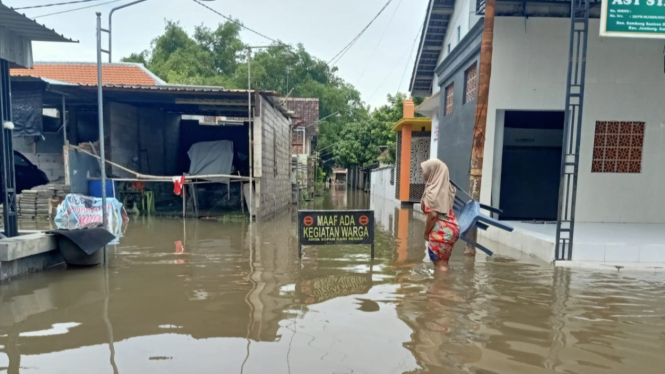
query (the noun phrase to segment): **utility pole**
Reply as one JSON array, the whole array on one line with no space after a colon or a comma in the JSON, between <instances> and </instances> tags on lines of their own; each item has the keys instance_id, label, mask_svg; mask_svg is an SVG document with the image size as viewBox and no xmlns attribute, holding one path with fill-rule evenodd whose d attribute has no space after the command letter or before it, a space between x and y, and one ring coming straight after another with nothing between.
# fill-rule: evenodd
<instances>
[{"instance_id":1,"label":"utility pole","mask_svg":"<svg viewBox=\"0 0 665 374\"><path fill-rule=\"evenodd\" d=\"M492 65L493 43L493 36L496 0L487 0L485 7L479 67L478 96L476 106L475 123L473 133L473 139L470 174L470 182L469 191L472 198L479 201L482 181L482 173L487 119L488 101L490 84ZM468 245L465 250L465 255L471 256L475 256L475 247ZM476 232L472 235L475 236Z\"/></svg>"},{"instance_id":2,"label":"utility pole","mask_svg":"<svg viewBox=\"0 0 665 374\"><path fill-rule=\"evenodd\" d=\"M109 12L108 21L108 62L112 64L112 18L115 11L146 1L147 0L138 0L114 8Z\"/></svg>"},{"instance_id":3,"label":"utility pole","mask_svg":"<svg viewBox=\"0 0 665 374\"><path fill-rule=\"evenodd\" d=\"M107 219L106 194L106 171L105 148L103 102L102 69L102 34L103 30L101 25L101 12L96 12L97 22L97 82L98 104L99 147L100 157L100 166L102 201L102 221L104 229L109 230ZM103 249L104 264L107 265L107 250L105 245Z\"/></svg>"},{"instance_id":4,"label":"utility pole","mask_svg":"<svg viewBox=\"0 0 665 374\"><path fill-rule=\"evenodd\" d=\"M251 88L251 52L252 48L248 46L247 51L247 58L248 80L248 87L247 91L248 95L248 125L249 159L249 212L250 222L254 221L253 220L254 210L253 197L254 193L253 186L253 151L252 128L252 102L251 95L252 97Z\"/></svg>"}]
</instances>

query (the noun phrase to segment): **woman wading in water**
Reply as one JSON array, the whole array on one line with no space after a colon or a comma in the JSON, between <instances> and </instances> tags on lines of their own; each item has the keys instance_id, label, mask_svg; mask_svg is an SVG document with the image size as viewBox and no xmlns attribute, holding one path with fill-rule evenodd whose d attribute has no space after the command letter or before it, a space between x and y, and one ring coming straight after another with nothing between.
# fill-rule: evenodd
<instances>
[{"instance_id":1,"label":"woman wading in water","mask_svg":"<svg viewBox=\"0 0 665 374\"><path fill-rule=\"evenodd\" d=\"M436 269L443 271L448 271L448 264L454 245L459 238L459 225L456 217L452 210L456 189L450 182L448 166L439 159L431 159L421 164L426 182L425 190L421 201L422 209L426 216L426 222L424 238L427 243L427 252Z\"/></svg>"}]
</instances>

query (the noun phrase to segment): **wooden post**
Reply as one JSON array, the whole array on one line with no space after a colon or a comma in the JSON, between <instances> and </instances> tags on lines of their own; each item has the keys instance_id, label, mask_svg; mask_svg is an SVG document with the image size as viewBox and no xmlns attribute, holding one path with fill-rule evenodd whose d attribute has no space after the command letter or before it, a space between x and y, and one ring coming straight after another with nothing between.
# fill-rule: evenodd
<instances>
[{"instance_id":1,"label":"wooden post","mask_svg":"<svg viewBox=\"0 0 665 374\"><path fill-rule=\"evenodd\" d=\"M190 186L192 195L193 205L195 216L198 220L199 216L199 213L197 196L196 191L196 185L192 183Z\"/></svg>"},{"instance_id":2,"label":"wooden post","mask_svg":"<svg viewBox=\"0 0 665 374\"><path fill-rule=\"evenodd\" d=\"M481 188L484 151L489 92L492 66L493 44L493 36L496 0L486 0L480 56L478 90L478 95L476 109L475 123L473 133L473 142L471 160L470 182L469 191L472 198L479 201ZM467 244L464 255L475 256L475 248ZM476 232L474 231L471 238L475 240Z\"/></svg>"},{"instance_id":3,"label":"wooden post","mask_svg":"<svg viewBox=\"0 0 665 374\"><path fill-rule=\"evenodd\" d=\"M65 185L70 186L71 186L71 179L69 167L70 167L69 150L69 143L67 140L63 146L63 160L65 176Z\"/></svg>"},{"instance_id":4,"label":"wooden post","mask_svg":"<svg viewBox=\"0 0 665 374\"><path fill-rule=\"evenodd\" d=\"M298 233L298 251L299 259L303 258L302 257L302 234L300 225L301 225L300 219L300 215L298 215L298 220L299 220L297 229Z\"/></svg>"},{"instance_id":5,"label":"wooden post","mask_svg":"<svg viewBox=\"0 0 665 374\"><path fill-rule=\"evenodd\" d=\"M183 221L186 217L186 184L183 184L182 189L182 200L183 202L182 213Z\"/></svg>"}]
</instances>

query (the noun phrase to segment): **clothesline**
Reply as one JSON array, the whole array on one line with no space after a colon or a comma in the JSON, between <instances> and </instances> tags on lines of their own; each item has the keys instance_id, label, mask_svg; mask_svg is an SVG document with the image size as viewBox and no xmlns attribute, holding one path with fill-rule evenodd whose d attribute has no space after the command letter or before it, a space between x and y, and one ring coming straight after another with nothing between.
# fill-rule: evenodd
<instances>
[{"instance_id":1,"label":"clothesline","mask_svg":"<svg viewBox=\"0 0 665 374\"><path fill-rule=\"evenodd\" d=\"M118 181L145 181L166 182L173 183L174 179L184 177L182 176L158 176L139 173L128 168L108 160L103 160L108 164L118 168L128 173L135 175L136 179L128 178L108 178ZM234 179L234 181L250 181L249 177L236 175L218 174L212 174L210 175L184 175L185 181L192 181L193 184L206 183L215 183L213 182L203 182L205 181L194 182L194 180L201 179L208 179L223 178ZM70 144L69 147L89 155L99 160L102 158L79 147Z\"/></svg>"}]
</instances>

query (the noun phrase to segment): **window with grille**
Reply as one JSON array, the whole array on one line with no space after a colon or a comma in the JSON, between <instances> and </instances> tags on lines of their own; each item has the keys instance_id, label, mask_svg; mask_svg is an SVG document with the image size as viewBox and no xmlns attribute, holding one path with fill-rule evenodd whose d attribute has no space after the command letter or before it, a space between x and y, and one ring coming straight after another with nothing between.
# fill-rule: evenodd
<instances>
[{"instance_id":1,"label":"window with grille","mask_svg":"<svg viewBox=\"0 0 665 374\"><path fill-rule=\"evenodd\" d=\"M475 63L465 71L465 103L475 100L477 95L478 81L477 66Z\"/></svg>"},{"instance_id":2,"label":"window with grille","mask_svg":"<svg viewBox=\"0 0 665 374\"><path fill-rule=\"evenodd\" d=\"M592 166L592 172L597 173L640 173L644 142L645 122L601 121L596 121Z\"/></svg>"},{"instance_id":3,"label":"window with grille","mask_svg":"<svg viewBox=\"0 0 665 374\"><path fill-rule=\"evenodd\" d=\"M446 96L445 103L445 115L449 115L453 113L453 103L454 93L453 84L451 83L450 85L446 87L445 92Z\"/></svg>"}]
</instances>

